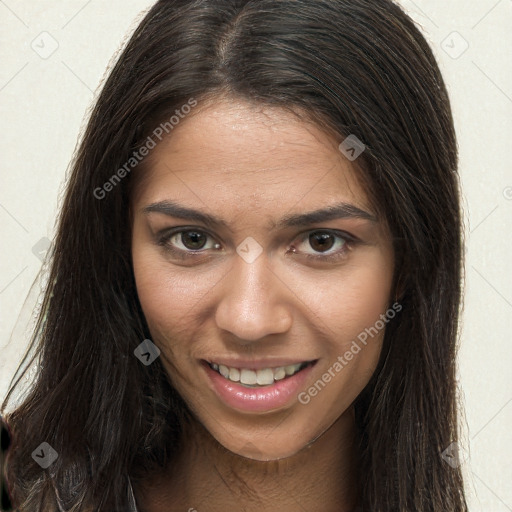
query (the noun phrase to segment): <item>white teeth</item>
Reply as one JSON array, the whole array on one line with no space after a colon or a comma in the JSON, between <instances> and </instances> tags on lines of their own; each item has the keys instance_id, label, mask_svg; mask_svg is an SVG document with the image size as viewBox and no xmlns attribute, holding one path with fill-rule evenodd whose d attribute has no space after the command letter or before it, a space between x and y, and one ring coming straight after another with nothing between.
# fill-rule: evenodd
<instances>
[{"instance_id":1,"label":"white teeth","mask_svg":"<svg viewBox=\"0 0 512 512\"><path fill-rule=\"evenodd\" d=\"M263 370L258 370L257 375L257 384L260 385L268 385L273 383L274 379L274 374L272 370L270 369L261 369Z\"/></svg>"},{"instance_id":2,"label":"white teeth","mask_svg":"<svg viewBox=\"0 0 512 512\"><path fill-rule=\"evenodd\" d=\"M246 369L242 369L240 375L240 382L243 384L249 385L253 385L257 383L257 375L254 371Z\"/></svg>"},{"instance_id":3,"label":"white teeth","mask_svg":"<svg viewBox=\"0 0 512 512\"><path fill-rule=\"evenodd\" d=\"M239 369L215 363L211 363L210 366L224 377L234 382L239 382L244 385L249 386L266 386L270 385L275 381L281 380L296 373L306 365L303 363L299 363L282 367L261 369L256 371L248 369Z\"/></svg>"},{"instance_id":4,"label":"white teeth","mask_svg":"<svg viewBox=\"0 0 512 512\"><path fill-rule=\"evenodd\" d=\"M286 375L285 369L284 367L280 367L275 370L274 371L274 379L277 380L282 380Z\"/></svg>"},{"instance_id":5,"label":"white teeth","mask_svg":"<svg viewBox=\"0 0 512 512\"><path fill-rule=\"evenodd\" d=\"M292 375L300 368L301 364L299 363L300 364L290 365L285 367L285 371L288 376Z\"/></svg>"},{"instance_id":6,"label":"white teeth","mask_svg":"<svg viewBox=\"0 0 512 512\"><path fill-rule=\"evenodd\" d=\"M232 381L236 382L240 381L240 372L238 369L234 368L230 368L229 371L229 379Z\"/></svg>"}]
</instances>

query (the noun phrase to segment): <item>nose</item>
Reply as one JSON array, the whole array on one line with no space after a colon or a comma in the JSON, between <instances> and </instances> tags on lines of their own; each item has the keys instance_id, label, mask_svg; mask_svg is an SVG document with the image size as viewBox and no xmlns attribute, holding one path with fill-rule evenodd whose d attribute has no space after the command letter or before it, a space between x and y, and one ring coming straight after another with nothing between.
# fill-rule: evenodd
<instances>
[{"instance_id":1,"label":"nose","mask_svg":"<svg viewBox=\"0 0 512 512\"><path fill-rule=\"evenodd\" d=\"M261 339L271 334L282 334L288 331L292 324L292 292L270 267L266 256L263 252L255 261L249 263L240 257L235 257L232 269L226 276L220 289L221 297L215 316L218 327L233 334L241 345L246 345Z\"/></svg>"}]
</instances>

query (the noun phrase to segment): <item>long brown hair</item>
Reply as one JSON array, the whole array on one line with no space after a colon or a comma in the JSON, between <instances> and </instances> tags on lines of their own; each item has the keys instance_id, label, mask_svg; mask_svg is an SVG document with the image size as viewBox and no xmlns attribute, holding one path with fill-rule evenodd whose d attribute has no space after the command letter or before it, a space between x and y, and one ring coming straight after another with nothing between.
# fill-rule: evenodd
<instances>
[{"instance_id":1,"label":"long brown hair","mask_svg":"<svg viewBox=\"0 0 512 512\"><path fill-rule=\"evenodd\" d=\"M50 510L126 510L127 484L171 464L188 407L172 387L159 359L148 372L132 352L150 334L140 307L131 264L129 208L131 178L143 170L144 165L125 166L159 125L185 104L221 94L304 113L341 140L353 133L367 146L357 165L372 201L387 220L393 237L397 271L393 282L402 308L399 319L387 325L380 362L371 380L355 402L356 420L360 433L361 475L360 482L363 510L374 512L466 512L461 471L444 462L440 453L458 438L455 362L461 293L462 249L456 142L448 94L430 47L409 17L390 0L159 0L147 13L111 71L93 110L72 167L52 251L49 278L31 344L31 361L40 364L32 387L21 403L5 415L14 439L8 457L8 480L15 502L21 511ZM55 462L43 471L30 455L44 441L59 453ZM23 376L17 375L1 408L7 412L11 395Z\"/></svg>"}]
</instances>

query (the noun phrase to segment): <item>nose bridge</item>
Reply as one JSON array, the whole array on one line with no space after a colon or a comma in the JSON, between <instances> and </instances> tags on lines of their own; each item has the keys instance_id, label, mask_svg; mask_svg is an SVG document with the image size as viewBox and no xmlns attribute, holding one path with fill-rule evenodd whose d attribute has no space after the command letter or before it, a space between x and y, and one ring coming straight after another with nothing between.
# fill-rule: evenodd
<instances>
[{"instance_id":1,"label":"nose bridge","mask_svg":"<svg viewBox=\"0 0 512 512\"><path fill-rule=\"evenodd\" d=\"M242 340L253 341L274 333L283 333L291 326L291 314L287 301L283 300L285 296L284 285L270 267L266 253L263 252L255 258L244 258L243 254L248 254L242 252L242 255L234 258L232 270L228 272L216 313L216 319L218 327L232 333ZM236 251L244 250L243 244Z\"/></svg>"}]
</instances>

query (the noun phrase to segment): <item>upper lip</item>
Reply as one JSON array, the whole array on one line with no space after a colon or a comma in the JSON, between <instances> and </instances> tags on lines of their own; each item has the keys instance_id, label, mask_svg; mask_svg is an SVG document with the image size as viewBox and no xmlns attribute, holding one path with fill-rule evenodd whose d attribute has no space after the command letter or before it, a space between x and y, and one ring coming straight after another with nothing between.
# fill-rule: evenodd
<instances>
[{"instance_id":1,"label":"upper lip","mask_svg":"<svg viewBox=\"0 0 512 512\"><path fill-rule=\"evenodd\" d=\"M211 358L205 359L206 362L211 363L221 364L228 367L240 369L255 369L255 370L267 368L271 368L284 367L292 365L312 362L316 362L316 359L279 358L271 359L263 359L257 360L222 357L216 358Z\"/></svg>"}]
</instances>

